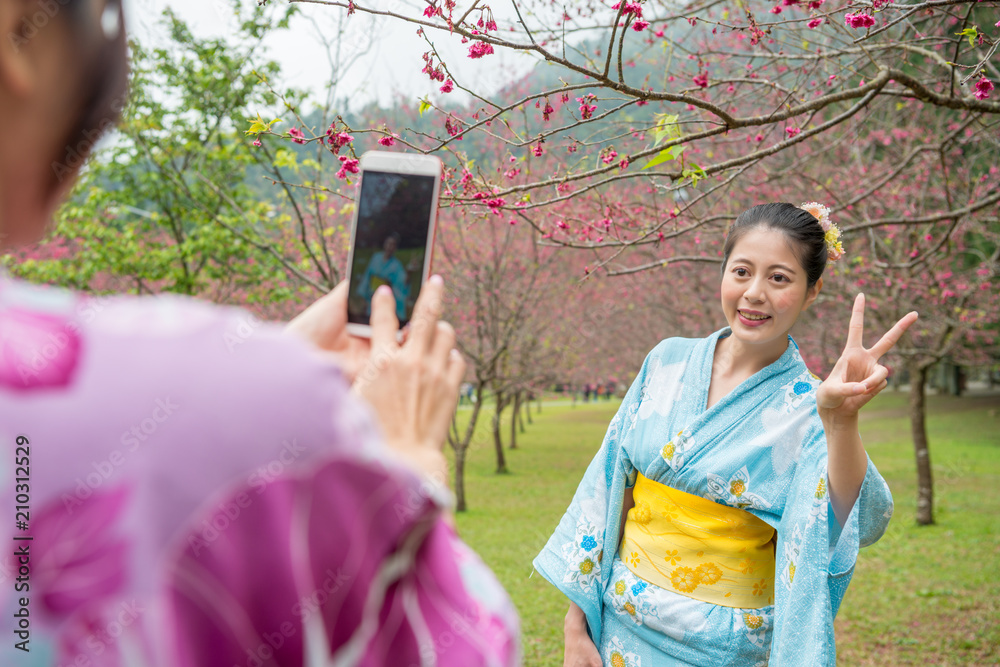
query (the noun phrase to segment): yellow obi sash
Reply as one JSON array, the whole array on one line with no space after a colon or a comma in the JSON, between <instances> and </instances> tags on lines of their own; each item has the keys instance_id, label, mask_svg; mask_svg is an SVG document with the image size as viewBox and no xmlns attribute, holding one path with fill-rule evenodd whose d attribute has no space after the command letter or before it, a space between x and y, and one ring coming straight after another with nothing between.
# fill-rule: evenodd
<instances>
[{"instance_id":1,"label":"yellow obi sash","mask_svg":"<svg viewBox=\"0 0 1000 667\"><path fill-rule=\"evenodd\" d=\"M658 586L704 602L730 607L757 609L773 603L775 563L773 541L776 531L764 521L741 509L729 507L652 481L639 474L633 492L635 506L628 512L619 557L637 577Z\"/></svg>"}]
</instances>

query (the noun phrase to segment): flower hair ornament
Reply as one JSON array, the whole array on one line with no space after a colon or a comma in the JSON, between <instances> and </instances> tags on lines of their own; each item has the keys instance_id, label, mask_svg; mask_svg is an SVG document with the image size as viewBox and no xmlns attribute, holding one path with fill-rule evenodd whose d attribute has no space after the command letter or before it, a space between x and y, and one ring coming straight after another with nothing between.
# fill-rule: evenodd
<instances>
[{"instance_id":1,"label":"flower hair ornament","mask_svg":"<svg viewBox=\"0 0 1000 667\"><path fill-rule=\"evenodd\" d=\"M825 242L828 254L828 261L834 262L840 259L844 254L844 249L841 242L841 230L834 224L830 221L830 209L824 205L817 202L802 203L799 208L806 211L815 217L819 223L825 234Z\"/></svg>"}]
</instances>

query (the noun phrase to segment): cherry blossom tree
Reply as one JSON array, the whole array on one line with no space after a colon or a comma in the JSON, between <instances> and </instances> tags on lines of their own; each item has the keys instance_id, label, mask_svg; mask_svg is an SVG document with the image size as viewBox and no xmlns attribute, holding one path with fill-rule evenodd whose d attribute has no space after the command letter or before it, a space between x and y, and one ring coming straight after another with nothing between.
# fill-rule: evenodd
<instances>
[{"instance_id":1,"label":"cherry blossom tree","mask_svg":"<svg viewBox=\"0 0 1000 667\"><path fill-rule=\"evenodd\" d=\"M645 264L629 264L627 251L690 234L721 234L732 212L727 204L743 188L747 175L770 167L775 157L794 148L850 140L851 121L863 122L886 108L875 101L912 103L909 109L930 107L955 115L995 118L1000 111L992 86L999 73L993 60L1000 28L985 3L931 0L911 4L783 0L779 4L657 1L583 2L567 7L537 0L517 0L509 10L480 1L428 0L413 7L386 9L353 0L309 0L354 15L375 15L409 23L427 42L427 51L410 66L427 76L429 93L420 106L444 119L435 132L420 131L401 145L451 158L454 198L464 206L510 211L556 242L603 251L599 266L614 274L690 259L666 253ZM467 47L466 56L486 67L501 48L528 54L542 64L528 79L492 95L479 88L478 78L460 79L457 68L442 59L440 42L457 39ZM477 137L504 146L517 163L518 179L479 162L477 169L464 169L478 147ZM592 200L591 216L574 224L550 214L553 207L571 197ZM657 196L625 203L613 193L616 185L631 179L648 183ZM532 158L555 151L561 156L557 169L533 169ZM984 210L1000 201L995 191L955 209ZM615 212L614 225L602 231L593 227L609 205ZM456 106L446 99L461 90L472 102ZM626 215L620 209L633 202L643 213ZM875 230L891 222L872 220Z\"/></svg>"}]
</instances>

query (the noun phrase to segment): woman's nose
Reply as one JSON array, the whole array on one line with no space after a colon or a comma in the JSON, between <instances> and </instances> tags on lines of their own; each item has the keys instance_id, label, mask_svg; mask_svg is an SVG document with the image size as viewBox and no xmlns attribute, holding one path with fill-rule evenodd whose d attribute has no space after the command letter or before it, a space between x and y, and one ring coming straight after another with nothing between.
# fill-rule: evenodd
<instances>
[{"instance_id":1,"label":"woman's nose","mask_svg":"<svg viewBox=\"0 0 1000 667\"><path fill-rule=\"evenodd\" d=\"M744 297L749 301L754 302L759 302L763 301L764 295L764 286L759 280L753 280L747 287L744 293Z\"/></svg>"}]
</instances>

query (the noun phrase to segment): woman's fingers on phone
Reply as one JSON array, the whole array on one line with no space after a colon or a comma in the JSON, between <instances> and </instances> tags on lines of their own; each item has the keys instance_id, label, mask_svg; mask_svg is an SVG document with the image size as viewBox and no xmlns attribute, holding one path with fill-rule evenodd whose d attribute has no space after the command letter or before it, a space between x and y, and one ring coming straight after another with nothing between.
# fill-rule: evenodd
<instances>
[{"instance_id":1,"label":"woman's fingers on phone","mask_svg":"<svg viewBox=\"0 0 1000 667\"><path fill-rule=\"evenodd\" d=\"M372 299L371 315L370 320L372 345L373 351L378 350L391 349L396 343L396 336L399 326L395 311L396 305L392 290L388 286L382 285L375 292Z\"/></svg>"},{"instance_id":2,"label":"woman's fingers on phone","mask_svg":"<svg viewBox=\"0 0 1000 667\"><path fill-rule=\"evenodd\" d=\"M449 362L449 355L451 350L455 347L456 335L453 327L448 322L440 321L436 323L436 329L430 354L434 364L442 369L442 371L446 370Z\"/></svg>"},{"instance_id":3,"label":"woman's fingers on phone","mask_svg":"<svg viewBox=\"0 0 1000 667\"><path fill-rule=\"evenodd\" d=\"M437 321L440 317L442 306L443 280L440 276L434 275L423 286L414 308L414 313L409 325L408 344L413 346L418 352L423 353L430 350L435 333Z\"/></svg>"},{"instance_id":4,"label":"woman's fingers on phone","mask_svg":"<svg viewBox=\"0 0 1000 667\"><path fill-rule=\"evenodd\" d=\"M449 352L448 360L447 375L449 382L456 390L456 404L457 402L457 390L465 376L467 365L465 360L461 353L453 347Z\"/></svg>"}]
</instances>

